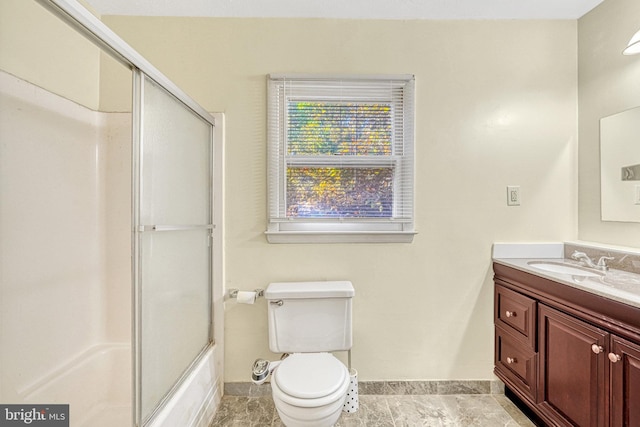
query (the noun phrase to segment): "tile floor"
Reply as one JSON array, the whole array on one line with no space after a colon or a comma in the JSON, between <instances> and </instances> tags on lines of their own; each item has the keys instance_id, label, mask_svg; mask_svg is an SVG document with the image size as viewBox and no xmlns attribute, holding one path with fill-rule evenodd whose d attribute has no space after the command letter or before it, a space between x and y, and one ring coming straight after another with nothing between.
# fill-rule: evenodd
<instances>
[{"instance_id":1,"label":"tile floor","mask_svg":"<svg viewBox=\"0 0 640 427\"><path fill-rule=\"evenodd\" d=\"M343 413L336 427L350 427L354 426L375 427L383 426L396 427L432 426L471 427L534 427L533 423L527 419L513 403L502 394L458 394L454 395L359 395L359 410L351 414ZM283 427L270 396L249 397L243 396L225 396L210 427Z\"/></svg>"}]
</instances>

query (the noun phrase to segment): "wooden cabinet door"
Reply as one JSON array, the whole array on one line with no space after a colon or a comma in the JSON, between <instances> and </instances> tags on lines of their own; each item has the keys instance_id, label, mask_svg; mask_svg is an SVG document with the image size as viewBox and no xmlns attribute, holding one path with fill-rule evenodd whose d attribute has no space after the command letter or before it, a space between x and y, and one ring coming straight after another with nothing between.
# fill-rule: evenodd
<instances>
[{"instance_id":1,"label":"wooden cabinet door","mask_svg":"<svg viewBox=\"0 0 640 427\"><path fill-rule=\"evenodd\" d=\"M610 352L608 356L611 362L611 369L610 373L611 377L611 427L629 427L640 426L640 346L624 340L616 336L612 336L612 344Z\"/></svg>"},{"instance_id":2,"label":"wooden cabinet door","mask_svg":"<svg viewBox=\"0 0 640 427\"><path fill-rule=\"evenodd\" d=\"M606 415L608 396L608 387L606 387L607 370L609 365L607 352L609 333L544 305L539 304L539 349L540 365L538 395L541 406L546 413L560 425L587 427L605 426L608 421Z\"/></svg>"}]
</instances>

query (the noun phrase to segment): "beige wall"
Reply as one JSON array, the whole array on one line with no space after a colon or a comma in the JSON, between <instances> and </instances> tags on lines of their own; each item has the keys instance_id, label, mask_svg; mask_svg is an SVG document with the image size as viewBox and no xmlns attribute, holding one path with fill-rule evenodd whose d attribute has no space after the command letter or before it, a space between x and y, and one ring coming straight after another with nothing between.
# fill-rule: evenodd
<instances>
[{"instance_id":1,"label":"beige wall","mask_svg":"<svg viewBox=\"0 0 640 427\"><path fill-rule=\"evenodd\" d=\"M226 286L249 290L280 280L349 279L355 285L353 366L359 370L361 379L492 379L493 355L491 245L494 241L555 241L577 237L576 212L577 143L576 130L577 66L575 21L363 21L307 19L105 18L106 23L208 110L226 112ZM417 81L417 180L416 225L419 233L412 244L290 245L268 244L263 234L266 226L266 74L277 72L341 73L414 73ZM226 381L249 381L251 364L256 357L277 357L268 351L265 301L250 307L226 303ZM519 207L506 207L506 185L521 185L523 205ZM105 98L101 99L106 109L120 101Z\"/></svg>"},{"instance_id":2,"label":"beige wall","mask_svg":"<svg viewBox=\"0 0 640 427\"><path fill-rule=\"evenodd\" d=\"M608 0L579 20L579 125L580 148L579 163L579 238L585 240L636 247L640 247L640 223L606 222L601 221L600 194L599 119L640 105L640 56L623 56L621 52L634 33L640 29L640 2L636 0Z\"/></svg>"},{"instance_id":3,"label":"beige wall","mask_svg":"<svg viewBox=\"0 0 640 427\"><path fill-rule=\"evenodd\" d=\"M52 92L94 110L99 107L100 49L91 43L34 1L16 0L1 0L0 5L0 69Z\"/></svg>"}]
</instances>

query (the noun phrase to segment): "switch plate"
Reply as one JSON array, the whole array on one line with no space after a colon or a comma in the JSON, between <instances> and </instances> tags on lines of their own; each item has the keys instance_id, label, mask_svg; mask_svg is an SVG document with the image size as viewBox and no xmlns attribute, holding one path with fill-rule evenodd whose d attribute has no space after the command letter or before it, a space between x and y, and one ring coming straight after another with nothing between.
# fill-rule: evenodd
<instances>
[{"instance_id":1,"label":"switch plate","mask_svg":"<svg viewBox=\"0 0 640 427\"><path fill-rule=\"evenodd\" d=\"M521 201L520 198L520 186L507 186L507 205L510 206L519 206Z\"/></svg>"},{"instance_id":2,"label":"switch plate","mask_svg":"<svg viewBox=\"0 0 640 427\"><path fill-rule=\"evenodd\" d=\"M635 185L634 200L634 204L636 205L640 205L640 185Z\"/></svg>"}]
</instances>

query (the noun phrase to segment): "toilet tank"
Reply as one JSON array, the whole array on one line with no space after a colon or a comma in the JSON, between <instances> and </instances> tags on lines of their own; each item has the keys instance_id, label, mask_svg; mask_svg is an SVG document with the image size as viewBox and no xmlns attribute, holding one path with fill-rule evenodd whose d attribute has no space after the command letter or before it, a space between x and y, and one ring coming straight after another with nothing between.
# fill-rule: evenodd
<instances>
[{"instance_id":1,"label":"toilet tank","mask_svg":"<svg viewBox=\"0 0 640 427\"><path fill-rule=\"evenodd\" d=\"M326 281L324 282L290 282L270 283L264 293L268 306L269 347L272 352L285 353L327 352L332 351L349 350L352 345L352 299L355 293L350 281Z\"/></svg>"}]
</instances>

